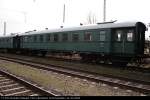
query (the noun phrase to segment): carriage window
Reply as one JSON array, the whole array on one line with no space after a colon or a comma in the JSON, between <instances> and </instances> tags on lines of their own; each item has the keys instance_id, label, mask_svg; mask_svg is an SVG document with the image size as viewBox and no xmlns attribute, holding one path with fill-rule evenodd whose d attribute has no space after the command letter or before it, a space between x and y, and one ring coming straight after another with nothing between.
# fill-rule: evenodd
<instances>
[{"instance_id":1,"label":"carriage window","mask_svg":"<svg viewBox=\"0 0 150 100\"><path fill-rule=\"evenodd\" d=\"M7 44L9 42L9 38L7 38L6 40Z\"/></svg>"},{"instance_id":2,"label":"carriage window","mask_svg":"<svg viewBox=\"0 0 150 100\"><path fill-rule=\"evenodd\" d=\"M37 36L34 36L34 42L38 41L37 40Z\"/></svg>"},{"instance_id":3,"label":"carriage window","mask_svg":"<svg viewBox=\"0 0 150 100\"><path fill-rule=\"evenodd\" d=\"M32 36L28 36L27 38L27 42L31 42L32 38Z\"/></svg>"},{"instance_id":4,"label":"carriage window","mask_svg":"<svg viewBox=\"0 0 150 100\"><path fill-rule=\"evenodd\" d=\"M27 42L28 41L28 37L26 35L24 38L24 42Z\"/></svg>"},{"instance_id":5,"label":"carriage window","mask_svg":"<svg viewBox=\"0 0 150 100\"><path fill-rule=\"evenodd\" d=\"M62 41L68 41L68 35L69 34L66 33L62 34Z\"/></svg>"},{"instance_id":6,"label":"carriage window","mask_svg":"<svg viewBox=\"0 0 150 100\"><path fill-rule=\"evenodd\" d=\"M47 34L46 36L46 40L48 43L51 39L50 40L51 34Z\"/></svg>"},{"instance_id":7,"label":"carriage window","mask_svg":"<svg viewBox=\"0 0 150 100\"><path fill-rule=\"evenodd\" d=\"M11 44L13 41L12 37L10 40Z\"/></svg>"},{"instance_id":8,"label":"carriage window","mask_svg":"<svg viewBox=\"0 0 150 100\"><path fill-rule=\"evenodd\" d=\"M73 34L72 39L72 41L78 41L79 39L79 34Z\"/></svg>"},{"instance_id":9,"label":"carriage window","mask_svg":"<svg viewBox=\"0 0 150 100\"><path fill-rule=\"evenodd\" d=\"M59 37L58 38L58 34L54 34L54 42L57 42Z\"/></svg>"},{"instance_id":10,"label":"carriage window","mask_svg":"<svg viewBox=\"0 0 150 100\"><path fill-rule=\"evenodd\" d=\"M116 32L116 39L117 41L121 41L122 35L122 30L121 32L120 30Z\"/></svg>"},{"instance_id":11,"label":"carriage window","mask_svg":"<svg viewBox=\"0 0 150 100\"><path fill-rule=\"evenodd\" d=\"M43 35L40 35L40 41L43 42Z\"/></svg>"},{"instance_id":12,"label":"carriage window","mask_svg":"<svg viewBox=\"0 0 150 100\"><path fill-rule=\"evenodd\" d=\"M105 41L106 37L106 31L100 31L100 36L99 34L100 38L99 37L100 41Z\"/></svg>"},{"instance_id":13,"label":"carriage window","mask_svg":"<svg viewBox=\"0 0 150 100\"><path fill-rule=\"evenodd\" d=\"M133 30L129 30L127 34L127 41L133 41Z\"/></svg>"},{"instance_id":14,"label":"carriage window","mask_svg":"<svg viewBox=\"0 0 150 100\"><path fill-rule=\"evenodd\" d=\"M91 33L88 32L84 34L84 40L87 41L91 41Z\"/></svg>"},{"instance_id":15,"label":"carriage window","mask_svg":"<svg viewBox=\"0 0 150 100\"><path fill-rule=\"evenodd\" d=\"M6 39L3 39L4 43L6 42Z\"/></svg>"},{"instance_id":16,"label":"carriage window","mask_svg":"<svg viewBox=\"0 0 150 100\"><path fill-rule=\"evenodd\" d=\"M31 36L30 42L31 40L31 42L35 42L33 41L34 37L35 36Z\"/></svg>"}]
</instances>

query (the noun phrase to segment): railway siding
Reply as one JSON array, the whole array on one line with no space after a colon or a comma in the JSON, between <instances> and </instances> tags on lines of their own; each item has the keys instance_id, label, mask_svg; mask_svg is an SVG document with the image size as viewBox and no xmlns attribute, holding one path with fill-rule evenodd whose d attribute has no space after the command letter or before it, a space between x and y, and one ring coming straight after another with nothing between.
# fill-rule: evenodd
<instances>
[{"instance_id":1,"label":"railway siding","mask_svg":"<svg viewBox=\"0 0 150 100\"><path fill-rule=\"evenodd\" d=\"M125 90L119 88L117 89L112 87L108 85L107 86L100 82L94 84L88 81L86 81L82 79L75 79L72 77L67 77L66 75L62 74L58 74L50 71L46 71L33 68L32 68L28 66L18 64L6 61L1 61L1 65L2 64L4 69L12 73L14 73L21 77L25 77L24 78L33 82L35 82L39 84L48 89L53 87L54 88L62 92L63 92L64 95L141 95L141 94L137 92L133 92L129 93L130 92L125 92ZM7 64L7 68L6 66ZM24 71L25 70L27 71Z\"/></svg>"}]
</instances>

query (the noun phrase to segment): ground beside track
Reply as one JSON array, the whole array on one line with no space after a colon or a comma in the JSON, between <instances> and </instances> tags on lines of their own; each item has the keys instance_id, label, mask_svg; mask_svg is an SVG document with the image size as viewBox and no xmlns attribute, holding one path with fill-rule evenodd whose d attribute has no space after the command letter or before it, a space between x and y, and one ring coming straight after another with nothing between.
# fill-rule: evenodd
<instances>
[{"instance_id":1,"label":"ground beside track","mask_svg":"<svg viewBox=\"0 0 150 100\"><path fill-rule=\"evenodd\" d=\"M136 96L143 95L143 94L136 92L135 92L128 90L120 89L116 87L111 88L113 87L100 83L98 83L87 81L83 79L76 78L65 76L67 75L58 74L53 72L41 70L27 66L11 62L2 60L0 60L0 68L12 73L16 75L24 78L34 83L36 83L46 88L47 89L52 89L50 88L56 89L56 90L61 92L65 95L86 96L90 95L95 96L131 96Z\"/></svg>"}]
</instances>

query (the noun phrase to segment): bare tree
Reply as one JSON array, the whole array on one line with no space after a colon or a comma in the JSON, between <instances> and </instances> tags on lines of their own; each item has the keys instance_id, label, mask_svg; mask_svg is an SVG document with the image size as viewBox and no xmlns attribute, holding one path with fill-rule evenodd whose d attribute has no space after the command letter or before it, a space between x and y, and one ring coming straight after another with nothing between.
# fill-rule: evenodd
<instances>
[{"instance_id":1,"label":"bare tree","mask_svg":"<svg viewBox=\"0 0 150 100\"><path fill-rule=\"evenodd\" d=\"M87 18L87 24L93 24L97 23L97 19L94 13L90 12L89 11Z\"/></svg>"}]
</instances>

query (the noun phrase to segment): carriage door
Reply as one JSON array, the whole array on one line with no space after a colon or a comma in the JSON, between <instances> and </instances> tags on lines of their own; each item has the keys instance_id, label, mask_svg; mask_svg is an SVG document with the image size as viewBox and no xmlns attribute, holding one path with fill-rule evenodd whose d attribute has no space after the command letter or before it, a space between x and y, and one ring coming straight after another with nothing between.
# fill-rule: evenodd
<instances>
[{"instance_id":1,"label":"carriage door","mask_svg":"<svg viewBox=\"0 0 150 100\"><path fill-rule=\"evenodd\" d=\"M118 29L117 31L116 29L115 36L116 38L114 46L115 47L114 51L115 49L115 53L124 54L132 54L134 51L133 36L133 32L134 34L133 29Z\"/></svg>"},{"instance_id":2,"label":"carriage door","mask_svg":"<svg viewBox=\"0 0 150 100\"><path fill-rule=\"evenodd\" d=\"M122 29L114 29L113 40L114 40L112 44L112 52L115 54L123 54L127 51L125 51L126 45L125 46L126 42L125 44L126 40L126 38L124 38L126 35L124 30Z\"/></svg>"},{"instance_id":3,"label":"carriage door","mask_svg":"<svg viewBox=\"0 0 150 100\"><path fill-rule=\"evenodd\" d=\"M14 38L13 36L13 48L18 49L20 48L20 37L19 36L15 36Z\"/></svg>"},{"instance_id":4,"label":"carriage door","mask_svg":"<svg viewBox=\"0 0 150 100\"><path fill-rule=\"evenodd\" d=\"M115 47L114 45L115 49L114 47L115 53L117 53L121 54L125 52L125 40L124 35L125 37L124 31L120 29L119 29L115 31L115 44L114 42Z\"/></svg>"}]
</instances>

